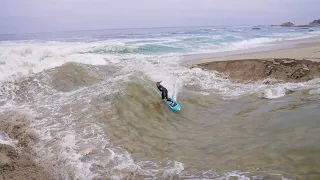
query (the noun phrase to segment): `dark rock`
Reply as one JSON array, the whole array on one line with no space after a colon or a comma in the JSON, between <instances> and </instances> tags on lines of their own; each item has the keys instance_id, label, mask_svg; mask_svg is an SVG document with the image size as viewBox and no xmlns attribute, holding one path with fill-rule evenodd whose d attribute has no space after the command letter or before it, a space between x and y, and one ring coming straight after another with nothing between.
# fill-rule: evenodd
<instances>
[{"instance_id":1,"label":"dark rock","mask_svg":"<svg viewBox=\"0 0 320 180\"><path fill-rule=\"evenodd\" d=\"M261 30L261 28L259 27L254 27L251 29L256 30Z\"/></svg>"},{"instance_id":2,"label":"dark rock","mask_svg":"<svg viewBox=\"0 0 320 180\"><path fill-rule=\"evenodd\" d=\"M286 27L293 27L294 25L294 24L290 22L287 22L282 24L279 26Z\"/></svg>"}]
</instances>

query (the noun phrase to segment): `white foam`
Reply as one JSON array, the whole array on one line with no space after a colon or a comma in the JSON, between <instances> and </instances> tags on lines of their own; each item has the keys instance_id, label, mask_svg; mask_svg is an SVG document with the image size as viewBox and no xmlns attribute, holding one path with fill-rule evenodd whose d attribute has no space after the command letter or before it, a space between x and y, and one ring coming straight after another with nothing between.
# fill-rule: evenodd
<instances>
[{"instance_id":1,"label":"white foam","mask_svg":"<svg viewBox=\"0 0 320 180\"><path fill-rule=\"evenodd\" d=\"M311 90L310 89L309 94L320 94L320 88L315 89Z\"/></svg>"},{"instance_id":2,"label":"white foam","mask_svg":"<svg viewBox=\"0 0 320 180\"><path fill-rule=\"evenodd\" d=\"M12 75L34 73L40 72L46 69L56 67L71 61L95 65L114 65L123 67L122 72L125 74L136 71L141 71L156 82L162 80L163 84L169 91L169 96L177 98L179 92L179 88L184 85L196 85L206 90L212 90L226 97L236 97L240 95L250 94L258 92L263 92L265 98L277 98L285 95L285 89L282 87L274 87L270 85L256 84L240 85L242 84L233 84L218 73L213 71L205 71L197 68L191 69L179 66L180 54L157 56L139 54L128 54L124 55L110 54L102 54L84 53L91 51L93 47L103 47L105 44L110 45L119 43L112 41L102 41L104 42L82 43L62 43L58 42L36 43L9 43L0 45L0 49L1 53L0 58L5 63L1 65L0 80L8 79ZM271 41L267 38L258 38L247 41L236 42L234 46L245 46L245 44L258 44ZM307 83L298 85L286 85L290 89L304 88L302 86L315 87L319 86L318 84ZM177 86L178 79L181 85Z\"/></svg>"},{"instance_id":3,"label":"white foam","mask_svg":"<svg viewBox=\"0 0 320 180\"><path fill-rule=\"evenodd\" d=\"M228 179L233 177L233 178L235 177L239 180L248 180L252 179L250 177L246 177L245 173L244 173L237 171L231 171L233 172L228 172L224 174L224 177L220 178L217 179Z\"/></svg>"},{"instance_id":4,"label":"white foam","mask_svg":"<svg viewBox=\"0 0 320 180\"><path fill-rule=\"evenodd\" d=\"M282 87L276 87L274 88L269 88L264 91L264 93L263 97L269 99L273 99L281 97L286 95L286 89Z\"/></svg>"},{"instance_id":5,"label":"white foam","mask_svg":"<svg viewBox=\"0 0 320 180\"><path fill-rule=\"evenodd\" d=\"M8 134L5 133L0 131L0 144L3 144L8 145L14 147L15 147L18 142L16 139L15 141L11 139L8 135Z\"/></svg>"},{"instance_id":6,"label":"white foam","mask_svg":"<svg viewBox=\"0 0 320 180\"><path fill-rule=\"evenodd\" d=\"M139 167L133 160L130 154L125 150L119 147L115 147L110 143L107 135L104 130L100 119L93 115L97 111L96 106L91 104L92 99L97 99L97 96L109 96L122 90L118 85L128 77L125 76L117 76L117 77L93 86L65 93L49 93L53 96L41 95L38 88L32 95L36 98L36 102L31 104L33 109L42 109L35 114L36 117L41 117L41 121L34 121L32 125L37 131L41 140L34 148L39 156L39 161L44 166L51 169L54 174L59 178L70 179L92 179L104 177L109 177L113 179L122 179L127 177L118 171L125 172L135 172ZM110 102L103 102L103 109L105 117L111 118L115 118ZM49 88L44 86L37 86L40 88ZM47 93L54 90L46 89Z\"/></svg>"},{"instance_id":7,"label":"white foam","mask_svg":"<svg viewBox=\"0 0 320 180\"><path fill-rule=\"evenodd\" d=\"M154 179L156 177L163 179L171 179L171 178L176 176L180 177L180 176L184 171L184 164L180 162L176 161L166 160L168 161L159 164L149 161L145 161L137 162L137 166L138 164L140 166L140 170L139 173L146 176L153 177L155 177L153 178L146 178L149 179ZM160 166L163 164L164 164L164 166Z\"/></svg>"},{"instance_id":8,"label":"white foam","mask_svg":"<svg viewBox=\"0 0 320 180\"><path fill-rule=\"evenodd\" d=\"M169 168L165 168L163 175L165 179L166 178L170 177L174 175L179 175L184 169L184 165L181 163L177 161L172 161L174 162L169 161L168 164ZM173 164L173 167L170 167L170 164Z\"/></svg>"},{"instance_id":9,"label":"white foam","mask_svg":"<svg viewBox=\"0 0 320 180\"><path fill-rule=\"evenodd\" d=\"M89 44L81 43L77 44L63 43L51 42L49 43L4 43L0 44L0 81L8 78L14 75L20 75L18 74L26 75L29 73L35 73L40 72L44 70L60 66L65 63L70 61L74 62L78 62L87 64L98 65L104 65L108 63L105 60L101 55L95 54L78 54L86 49L95 44Z\"/></svg>"},{"instance_id":10,"label":"white foam","mask_svg":"<svg viewBox=\"0 0 320 180\"><path fill-rule=\"evenodd\" d=\"M252 39L244 40L236 42L228 43L225 44L231 49L229 50L236 50L247 49L251 48L258 47L265 45L268 43L279 41L279 39L275 38L254 38Z\"/></svg>"},{"instance_id":11,"label":"white foam","mask_svg":"<svg viewBox=\"0 0 320 180\"><path fill-rule=\"evenodd\" d=\"M177 100L178 96L178 94L181 90L183 83L179 78L176 80L175 86L174 84L174 89L172 97L174 100Z\"/></svg>"}]
</instances>

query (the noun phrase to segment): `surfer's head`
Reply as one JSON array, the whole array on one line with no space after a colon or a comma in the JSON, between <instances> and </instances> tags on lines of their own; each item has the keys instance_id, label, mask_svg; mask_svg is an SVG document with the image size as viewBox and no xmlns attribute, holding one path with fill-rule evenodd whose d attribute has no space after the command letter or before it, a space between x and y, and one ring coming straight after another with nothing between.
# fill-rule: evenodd
<instances>
[{"instance_id":1,"label":"surfer's head","mask_svg":"<svg viewBox=\"0 0 320 180\"><path fill-rule=\"evenodd\" d=\"M156 85L157 87L160 86L161 80L160 82L156 82Z\"/></svg>"}]
</instances>

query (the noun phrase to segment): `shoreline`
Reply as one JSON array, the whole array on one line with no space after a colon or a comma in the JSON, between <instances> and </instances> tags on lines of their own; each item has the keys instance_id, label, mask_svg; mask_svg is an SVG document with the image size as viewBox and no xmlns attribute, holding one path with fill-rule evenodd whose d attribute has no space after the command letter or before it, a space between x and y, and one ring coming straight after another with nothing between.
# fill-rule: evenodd
<instances>
[{"instance_id":1,"label":"shoreline","mask_svg":"<svg viewBox=\"0 0 320 180\"><path fill-rule=\"evenodd\" d=\"M320 60L320 44L320 36L316 36L314 37L295 40L290 40L278 42L274 42L266 44L266 46L252 48L240 50L221 52L213 53L209 53L189 55L184 56L181 60L182 64L193 65L215 61L237 60L246 59L261 59L282 58L301 59ZM314 55L314 49L316 52Z\"/></svg>"},{"instance_id":2,"label":"shoreline","mask_svg":"<svg viewBox=\"0 0 320 180\"><path fill-rule=\"evenodd\" d=\"M294 44L294 46L290 48L256 52L217 57L192 60L184 63L192 68L200 68L208 70L214 70L225 75L234 82L239 83L250 83L260 81L267 84L270 83L299 82L303 82L320 77L320 39L316 38L314 42L300 43Z\"/></svg>"}]
</instances>

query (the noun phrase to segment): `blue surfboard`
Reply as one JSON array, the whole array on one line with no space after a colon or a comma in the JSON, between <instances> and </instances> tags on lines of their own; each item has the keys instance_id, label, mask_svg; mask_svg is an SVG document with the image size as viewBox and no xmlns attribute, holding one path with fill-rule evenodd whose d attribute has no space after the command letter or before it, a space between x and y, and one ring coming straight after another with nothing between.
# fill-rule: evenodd
<instances>
[{"instance_id":1,"label":"blue surfboard","mask_svg":"<svg viewBox=\"0 0 320 180\"><path fill-rule=\"evenodd\" d=\"M170 98L174 103L172 106L172 102L168 101L166 102L171 109L175 111L180 111L181 109L181 108L180 104L176 101L174 99Z\"/></svg>"}]
</instances>

